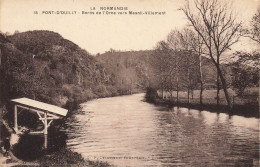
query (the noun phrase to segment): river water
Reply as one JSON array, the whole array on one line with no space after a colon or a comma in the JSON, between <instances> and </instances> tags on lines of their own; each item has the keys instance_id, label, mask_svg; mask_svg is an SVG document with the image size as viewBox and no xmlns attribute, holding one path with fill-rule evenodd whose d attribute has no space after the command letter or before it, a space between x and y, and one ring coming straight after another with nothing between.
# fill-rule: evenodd
<instances>
[{"instance_id":1,"label":"river water","mask_svg":"<svg viewBox=\"0 0 260 167\"><path fill-rule=\"evenodd\" d=\"M256 165L259 161L259 120L256 118L247 118L240 116L232 116L222 113L213 113L206 111L201 111L190 109L175 107L171 109L157 106L144 102L144 94L135 94L135 95L98 99L82 104L83 110L66 121L67 127L66 134L68 135L67 146L71 149L81 154L87 159L105 161L117 166L251 166Z\"/></svg>"}]
</instances>

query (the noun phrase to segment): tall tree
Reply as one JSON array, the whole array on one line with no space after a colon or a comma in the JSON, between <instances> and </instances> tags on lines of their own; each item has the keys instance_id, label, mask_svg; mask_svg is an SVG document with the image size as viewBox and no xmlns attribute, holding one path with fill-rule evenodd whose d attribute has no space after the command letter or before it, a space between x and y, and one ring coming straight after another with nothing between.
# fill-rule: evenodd
<instances>
[{"instance_id":1,"label":"tall tree","mask_svg":"<svg viewBox=\"0 0 260 167\"><path fill-rule=\"evenodd\" d=\"M226 80L220 67L220 58L226 50L227 51L234 44L239 40L240 35L239 31L241 26L241 22L237 22L234 14L230 5L226 3L222 3L218 0L194 0L193 3L189 3L189 1L187 1L186 5L181 9L186 16L190 24L199 35L202 38L203 42L207 48L211 59L213 63L217 68L217 72L221 81L222 85L229 108L232 108L232 104L227 89L227 85Z\"/></svg>"},{"instance_id":2,"label":"tall tree","mask_svg":"<svg viewBox=\"0 0 260 167\"><path fill-rule=\"evenodd\" d=\"M197 80L197 75L193 72L197 70L196 69L197 64L199 64L198 58L194 53L193 48L196 42L196 47L199 47L198 41L195 41L198 39L193 39L197 37L194 37L194 32L187 28L184 28L183 30L179 32L180 44L182 50L184 54L182 63L183 62L184 63L182 66L186 72L187 73L186 77L187 93L188 91L187 95L188 105L190 102L190 94L193 94L193 90L196 86ZM202 48L197 48L197 50L201 49Z\"/></svg>"},{"instance_id":3,"label":"tall tree","mask_svg":"<svg viewBox=\"0 0 260 167\"><path fill-rule=\"evenodd\" d=\"M198 33L196 32L190 31L189 35L190 35L191 40L190 41L190 45L193 52L199 56L199 65L200 81L200 105L204 104L203 103L203 89L204 91L203 84L204 84L203 79L202 62L202 54L204 53L203 48L204 50L204 47L202 39Z\"/></svg>"},{"instance_id":4,"label":"tall tree","mask_svg":"<svg viewBox=\"0 0 260 167\"><path fill-rule=\"evenodd\" d=\"M168 91L171 92L173 87L172 88L173 83L172 85L173 80L172 79L174 69L174 63L173 58L171 55L171 51L169 48L168 44L164 41L159 41L153 54L151 62L154 68L154 72L156 76L157 80L157 84L159 85L159 89L161 89L162 93L162 97L164 97L164 91Z\"/></svg>"},{"instance_id":5,"label":"tall tree","mask_svg":"<svg viewBox=\"0 0 260 167\"><path fill-rule=\"evenodd\" d=\"M180 50L180 40L179 31L177 29L173 29L168 35L167 39L167 43L169 47L172 51L172 56L176 58L174 60L175 64L174 68L176 81L177 101L177 106L179 102L179 96L180 80L180 62L181 60L178 54Z\"/></svg>"},{"instance_id":6,"label":"tall tree","mask_svg":"<svg viewBox=\"0 0 260 167\"><path fill-rule=\"evenodd\" d=\"M259 44L260 42L260 4L257 9L257 11L253 17L251 21L250 28L246 29L243 30L243 35L246 37L248 37Z\"/></svg>"},{"instance_id":7,"label":"tall tree","mask_svg":"<svg viewBox=\"0 0 260 167\"><path fill-rule=\"evenodd\" d=\"M247 53L243 52L236 52L237 57L238 55L238 60L231 65L233 65L232 72L233 79L232 80L232 84L236 91L237 91L238 95L242 95L245 89L250 86L255 86L258 84L259 80L259 75L260 69L259 71L260 63L260 53L258 52Z\"/></svg>"}]
</instances>

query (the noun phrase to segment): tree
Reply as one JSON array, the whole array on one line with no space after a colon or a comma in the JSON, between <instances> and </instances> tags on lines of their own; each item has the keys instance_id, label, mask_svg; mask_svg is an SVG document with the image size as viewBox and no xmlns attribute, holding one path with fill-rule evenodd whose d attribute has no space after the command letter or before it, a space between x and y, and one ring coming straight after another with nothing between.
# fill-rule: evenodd
<instances>
[{"instance_id":1,"label":"tree","mask_svg":"<svg viewBox=\"0 0 260 167\"><path fill-rule=\"evenodd\" d=\"M253 17L251 21L251 27L248 29L244 29L243 32L242 32L245 37L249 37L252 40L258 43L259 45L260 41L260 5L259 5L256 13Z\"/></svg>"},{"instance_id":2,"label":"tree","mask_svg":"<svg viewBox=\"0 0 260 167\"><path fill-rule=\"evenodd\" d=\"M203 103L203 99L202 101L203 95L203 89L204 91L203 84L204 84L203 79L202 62L202 54L204 53L203 48L204 50L204 47L202 39L198 33L190 31L189 35L190 35L191 40L190 41L190 45L193 52L199 56L199 64L200 80L200 105L204 104Z\"/></svg>"},{"instance_id":3,"label":"tree","mask_svg":"<svg viewBox=\"0 0 260 167\"><path fill-rule=\"evenodd\" d=\"M236 55L238 56L238 60L231 65L233 65L232 72L232 78L233 76L232 83L233 87L237 90L238 94L238 95L242 95L245 89L249 86L254 86L258 84L259 78L259 74L260 58L260 54L259 52L247 53L241 52L237 52Z\"/></svg>"},{"instance_id":4,"label":"tree","mask_svg":"<svg viewBox=\"0 0 260 167\"><path fill-rule=\"evenodd\" d=\"M154 53L152 57L152 58L151 62L154 68L154 72L156 76L155 78L157 78L157 81L156 81L160 88L162 92L162 97L164 97L164 92L165 90L171 92L172 92L173 88L173 82L174 82L172 77L175 69L174 66L175 66L175 62L173 59L171 51L168 45L165 41L159 41L157 45Z\"/></svg>"},{"instance_id":5,"label":"tree","mask_svg":"<svg viewBox=\"0 0 260 167\"><path fill-rule=\"evenodd\" d=\"M187 73L186 77L185 82L187 86L187 99L189 104L190 102L190 91L193 95L193 89L195 89L198 80L197 73L194 71L197 71L197 65L201 66L201 62L200 64L198 58L195 54L199 53L201 57L201 47L202 47L198 40L195 36L194 32L187 28L184 28L180 33L179 31L180 45L183 53L184 53L182 57L183 57L182 61L183 63L182 67L185 72ZM202 72L200 69L201 79L202 77ZM195 53L194 51L193 47L196 47Z\"/></svg>"},{"instance_id":6,"label":"tree","mask_svg":"<svg viewBox=\"0 0 260 167\"><path fill-rule=\"evenodd\" d=\"M174 66L171 68L174 68L176 81L177 101L177 105L179 102L179 96L180 80L180 67L181 57L178 55L180 50L180 38L179 34L180 34L178 30L177 29L173 29L168 35L167 39L167 43L169 47L173 54L172 55L174 58Z\"/></svg>"},{"instance_id":7,"label":"tree","mask_svg":"<svg viewBox=\"0 0 260 167\"><path fill-rule=\"evenodd\" d=\"M228 50L234 44L238 42L240 36L239 31L241 26L241 22L237 22L232 10L231 6L227 4L223 4L218 0L194 0L194 3L190 4L188 0L186 5L181 9L186 16L190 24L202 39L203 43L206 47L208 51L208 55L209 55L213 63L217 69L217 73L221 81L223 89L225 94L226 100L230 109L232 108L232 104L227 89L227 85L226 80L220 67L220 58L224 52Z\"/></svg>"},{"instance_id":8,"label":"tree","mask_svg":"<svg viewBox=\"0 0 260 167\"><path fill-rule=\"evenodd\" d=\"M21 33L17 30L15 30L14 34L16 34Z\"/></svg>"}]
</instances>

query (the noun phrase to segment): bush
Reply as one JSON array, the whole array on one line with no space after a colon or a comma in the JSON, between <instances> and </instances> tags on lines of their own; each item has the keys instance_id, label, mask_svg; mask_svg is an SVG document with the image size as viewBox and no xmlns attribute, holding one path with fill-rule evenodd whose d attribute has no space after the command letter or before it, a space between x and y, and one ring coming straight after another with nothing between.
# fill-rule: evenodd
<instances>
[{"instance_id":1,"label":"bush","mask_svg":"<svg viewBox=\"0 0 260 167\"><path fill-rule=\"evenodd\" d=\"M107 86L106 88L110 94L110 96L118 96L119 94L117 88L114 86Z\"/></svg>"},{"instance_id":2,"label":"bush","mask_svg":"<svg viewBox=\"0 0 260 167\"><path fill-rule=\"evenodd\" d=\"M94 92L97 96L98 94L98 97L106 97L110 95L106 88L106 86L102 85L98 85L94 90Z\"/></svg>"},{"instance_id":3,"label":"bush","mask_svg":"<svg viewBox=\"0 0 260 167\"><path fill-rule=\"evenodd\" d=\"M84 97L82 98L88 100L93 99L99 97L91 91L93 90L88 89L84 91L82 96Z\"/></svg>"},{"instance_id":4,"label":"bush","mask_svg":"<svg viewBox=\"0 0 260 167\"><path fill-rule=\"evenodd\" d=\"M146 93L145 98L147 102L154 103L158 97L158 95L156 89L149 87L148 87L146 91Z\"/></svg>"}]
</instances>

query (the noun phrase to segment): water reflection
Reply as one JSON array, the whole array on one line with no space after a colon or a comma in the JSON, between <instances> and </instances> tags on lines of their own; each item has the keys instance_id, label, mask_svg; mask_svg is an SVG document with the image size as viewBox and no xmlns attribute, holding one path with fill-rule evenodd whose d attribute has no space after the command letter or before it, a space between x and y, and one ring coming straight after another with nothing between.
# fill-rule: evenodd
<instances>
[{"instance_id":1,"label":"water reflection","mask_svg":"<svg viewBox=\"0 0 260 167\"><path fill-rule=\"evenodd\" d=\"M94 100L83 104L83 113L75 116L73 119L68 120L66 132L68 136L67 144L69 148L80 153L87 159L107 161L115 165L122 166L128 165L129 166L175 166L226 166L231 165L248 166L252 166L253 162L258 160L258 149L259 143L258 136L259 132L258 125L258 119L254 118L246 118L238 116L232 116L222 113L215 113L175 107L171 109L156 106L143 102L143 94L135 95Z\"/></svg>"},{"instance_id":2,"label":"water reflection","mask_svg":"<svg viewBox=\"0 0 260 167\"><path fill-rule=\"evenodd\" d=\"M256 118L247 118L240 116L234 116L236 115L232 116L231 121L232 124L237 127L247 128L248 129L259 130L259 120Z\"/></svg>"}]
</instances>

